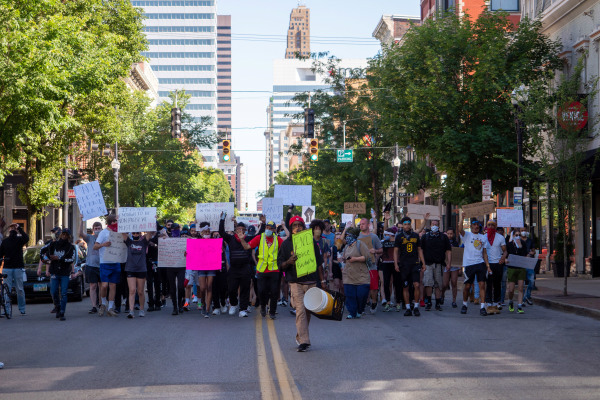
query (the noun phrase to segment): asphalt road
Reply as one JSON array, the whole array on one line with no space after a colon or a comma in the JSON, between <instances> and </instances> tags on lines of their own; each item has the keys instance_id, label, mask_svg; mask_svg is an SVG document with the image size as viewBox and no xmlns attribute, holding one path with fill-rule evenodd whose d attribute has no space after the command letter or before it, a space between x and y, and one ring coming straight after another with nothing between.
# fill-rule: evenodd
<instances>
[{"instance_id":1,"label":"asphalt road","mask_svg":"<svg viewBox=\"0 0 600 400\"><path fill-rule=\"evenodd\" d=\"M113 318L87 314L90 302L86 297L83 303L68 303L67 321L59 322L50 312L51 304L28 304L27 316L16 315L12 320L0 319L0 360L7 364L0 372L0 399L271 399L492 399L599 399L600 388L600 321L537 307L527 307L524 315L509 314L506 310L501 315L480 317L473 306L465 317L447 305L441 312L423 312L421 317L405 317L400 313L380 313L357 320L325 321L311 320L311 349L305 353L296 353L294 318L282 307L276 321L263 320L256 311L247 318L220 316L203 319L197 311L171 317L169 307L160 312L148 313L145 318L126 319L123 315Z\"/></svg>"}]
</instances>

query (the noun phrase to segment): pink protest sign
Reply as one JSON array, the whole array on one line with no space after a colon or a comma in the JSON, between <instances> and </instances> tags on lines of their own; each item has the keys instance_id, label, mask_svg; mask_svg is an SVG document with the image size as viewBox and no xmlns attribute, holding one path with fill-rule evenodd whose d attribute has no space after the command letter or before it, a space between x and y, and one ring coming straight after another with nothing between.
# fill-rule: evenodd
<instances>
[{"instance_id":1,"label":"pink protest sign","mask_svg":"<svg viewBox=\"0 0 600 400\"><path fill-rule=\"evenodd\" d=\"M186 250L186 269L191 270L199 270L203 271L208 270L220 270L222 265L222 238L217 239L187 239Z\"/></svg>"}]
</instances>

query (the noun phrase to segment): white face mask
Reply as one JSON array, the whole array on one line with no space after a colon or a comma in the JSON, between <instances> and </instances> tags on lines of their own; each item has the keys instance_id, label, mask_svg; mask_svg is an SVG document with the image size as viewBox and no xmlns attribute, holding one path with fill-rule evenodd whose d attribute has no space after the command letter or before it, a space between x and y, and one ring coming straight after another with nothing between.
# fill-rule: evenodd
<instances>
[{"instance_id":1,"label":"white face mask","mask_svg":"<svg viewBox=\"0 0 600 400\"><path fill-rule=\"evenodd\" d=\"M431 227L431 231L434 233L440 232L439 231L439 226L435 225Z\"/></svg>"},{"instance_id":2,"label":"white face mask","mask_svg":"<svg viewBox=\"0 0 600 400\"><path fill-rule=\"evenodd\" d=\"M211 237L211 235L209 234L203 234L202 237L203 238L207 239Z\"/></svg>"}]
</instances>

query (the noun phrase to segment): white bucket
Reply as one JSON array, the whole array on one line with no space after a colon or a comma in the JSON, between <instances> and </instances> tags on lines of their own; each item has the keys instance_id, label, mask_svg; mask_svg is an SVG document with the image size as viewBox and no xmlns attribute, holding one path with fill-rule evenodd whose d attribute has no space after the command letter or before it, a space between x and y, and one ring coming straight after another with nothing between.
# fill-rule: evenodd
<instances>
[{"instance_id":1,"label":"white bucket","mask_svg":"<svg viewBox=\"0 0 600 400\"><path fill-rule=\"evenodd\" d=\"M304 304L305 308L317 314L322 315L330 315L332 312L334 300L332 296L328 293L316 287L313 287L306 292L304 296Z\"/></svg>"}]
</instances>

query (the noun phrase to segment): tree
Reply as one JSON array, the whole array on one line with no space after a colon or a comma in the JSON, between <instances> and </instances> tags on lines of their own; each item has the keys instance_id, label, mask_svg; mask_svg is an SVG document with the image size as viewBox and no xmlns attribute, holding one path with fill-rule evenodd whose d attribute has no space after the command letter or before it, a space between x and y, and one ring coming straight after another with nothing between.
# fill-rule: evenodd
<instances>
[{"instance_id":1,"label":"tree","mask_svg":"<svg viewBox=\"0 0 600 400\"><path fill-rule=\"evenodd\" d=\"M142 28L142 12L132 6L129 0L89 0L85 1L37 0L10 1L0 0L0 48L3 56L0 61L0 154L3 161L0 165L0 180L17 168L26 181L18 189L22 200L28 207L31 245L36 239L36 219L40 218L43 206L60 203L56 198L62 185L61 175L67 156L73 154L85 135L95 137L93 127L103 126L103 137L115 139L118 135L116 114L113 107L129 99L125 85L120 78L128 75L132 64L142 59L140 52L146 48L146 40Z\"/></svg>"},{"instance_id":2,"label":"tree","mask_svg":"<svg viewBox=\"0 0 600 400\"><path fill-rule=\"evenodd\" d=\"M457 204L481 201L481 179L492 179L498 191L512 189L516 182L516 169L517 142L513 123L513 107L510 101L510 93L521 84L531 85L537 82L548 82L561 62L557 56L560 45L541 34L541 22L522 19L518 27L513 26L504 13L484 12L475 22L471 22L468 15L460 16L450 13L441 18L426 20L422 26L414 26L406 34L402 45L394 45L387 48L371 62L369 73L377 77L381 94L377 98L378 109L385 132L402 146L414 146L420 156L428 156L437 169L448 174L441 191L445 199ZM527 139L524 154L528 160L535 150Z\"/></svg>"},{"instance_id":3,"label":"tree","mask_svg":"<svg viewBox=\"0 0 600 400\"><path fill-rule=\"evenodd\" d=\"M591 179L592 171L596 167L597 155L591 156L586 152L588 146L598 134L580 126L584 114L577 108L570 108L579 102L587 108L597 94L598 77L591 77L586 82L582 79L585 56L582 56L571 74L561 73L556 86L543 82L536 82L528 88L528 99L519 105L519 115L530 134L532 148L536 149L534 154L539 170L541 179L546 183L548 200L557 211L552 217L558 232L555 244L556 250L555 261L557 269L563 267L564 277L563 295L568 296L568 271L572 254L575 225L575 217L578 201L585 191ZM595 126L595 122L589 122L589 126Z\"/></svg>"}]
</instances>

